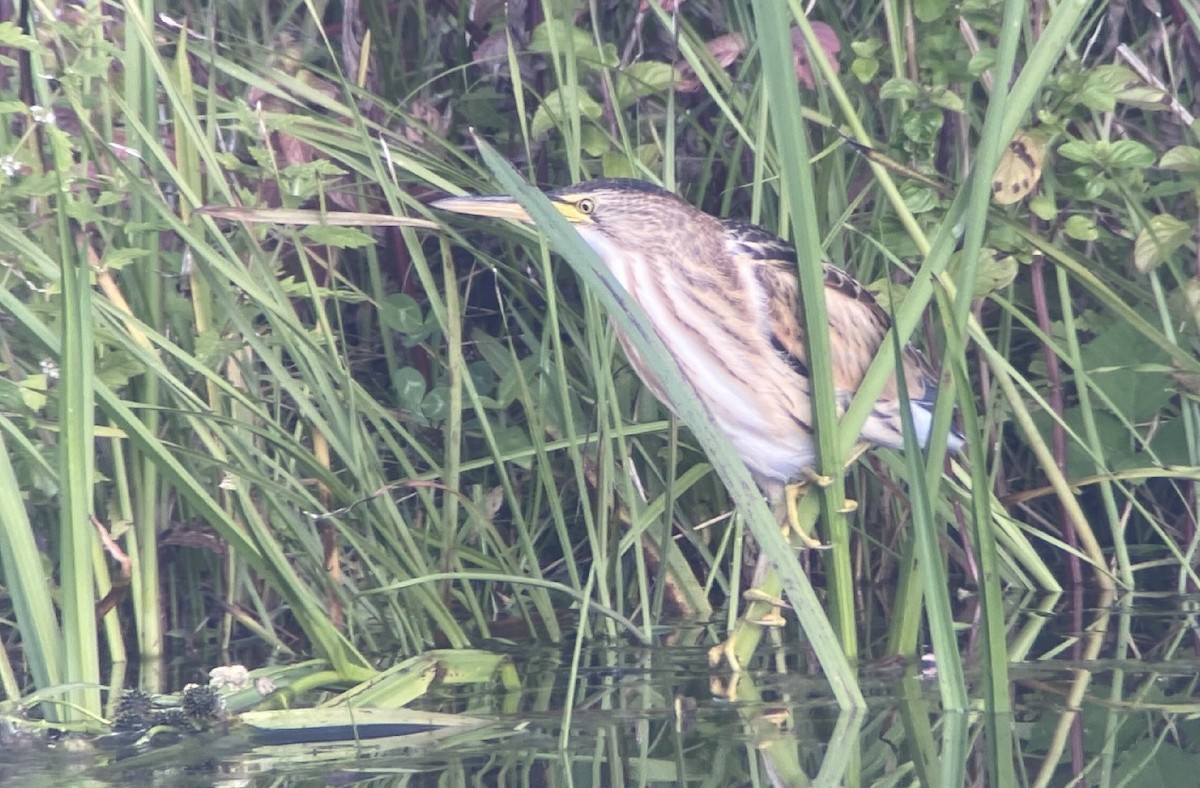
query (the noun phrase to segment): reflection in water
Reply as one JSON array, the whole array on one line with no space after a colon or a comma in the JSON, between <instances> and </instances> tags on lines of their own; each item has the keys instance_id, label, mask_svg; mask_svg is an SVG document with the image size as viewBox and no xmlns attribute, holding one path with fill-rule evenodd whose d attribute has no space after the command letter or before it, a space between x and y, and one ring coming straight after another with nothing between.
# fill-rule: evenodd
<instances>
[{"instance_id":1,"label":"reflection in water","mask_svg":"<svg viewBox=\"0 0 1200 788\"><path fill-rule=\"evenodd\" d=\"M1189 635L1194 599L1154 599L1152 609L1131 596L1115 606L1100 598L1081 630L1057 628L1056 599L1011 607L1007 618L1013 715L981 714L984 677L974 658L971 626L958 631L972 707L967 713L945 713L932 673L937 663L878 663L859 669L866 710L839 713L824 677L812 670L805 649L776 645L739 676L710 674L704 646L632 647L623 643L600 643L579 651L538 646L508 651L520 682L455 683L443 662L430 661L442 677L412 706L473 719L477 724L423 731L420 735L304 743L247 735L247 725L232 724L169 746L123 750L96 743L48 743L43 736L0 731L5 750L0 781L75 782L85 777L114 784L154 781L178 784L179 775L194 774L205 784L225 780L247 784L435 784L616 786L658 784L705 785L996 784L994 775L1009 771L1030 785L1105 784L1132 777L1149 765L1192 762L1199 725L1189 719L1198 670L1194 654L1179 656L1177 648ZM1179 634L1152 663L1124 659L1138 629ZM1009 736L1013 762L997 765L989 731Z\"/></svg>"}]
</instances>

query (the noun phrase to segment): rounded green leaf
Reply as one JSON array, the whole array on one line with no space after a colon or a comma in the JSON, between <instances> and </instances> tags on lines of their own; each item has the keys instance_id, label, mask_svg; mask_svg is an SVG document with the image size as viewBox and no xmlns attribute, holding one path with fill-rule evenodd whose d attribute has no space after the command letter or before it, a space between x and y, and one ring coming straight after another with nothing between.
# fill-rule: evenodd
<instances>
[{"instance_id":1,"label":"rounded green leaf","mask_svg":"<svg viewBox=\"0 0 1200 788\"><path fill-rule=\"evenodd\" d=\"M1156 267L1171 256L1177 249L1185 243L1192 234L1193 226L1171 215L1159 214L1151 218L1138 234L1135 240L1133 258L1134 267L1141 273L1145 273Z\"/></svg>"},{"instance_id":2,"label":"rounded green leaf","mask_svg":"<svg viewBox=\"0 0 1200 788\"><path fill-rule=\"evenodd\" d=\"M408 410L419 411L425 397L426 383L423 375L416 369L412 367L404 367L396 372L393 379L393 383L399 403Z\"/></svg>"},{"instance_id":3,"label":"rounded green leaf","mask_svg":"<svg viewBox=\"0 0 1200 788\"><path fill-rule=\"evenodd\" d=\"M422 331L424 324L424 318L421 307L415 299L405 293L394 293L385 297L379 312L381 322L386 329L406 335L416 334Z\"/></svg>"},{"instance_id":4,"label":"rounded green leaf","mask_svg":"<svg viewBox=\"0 0 1200 788\"><path fill-rule=\"evenodd\" d=\"M1092 241L1100 236L1093 220L1088 217L1077 215L1071 217L1065 222L1063 230L1066 235L1073 239L1083 241Z\"/></svg>"}]
</instances>

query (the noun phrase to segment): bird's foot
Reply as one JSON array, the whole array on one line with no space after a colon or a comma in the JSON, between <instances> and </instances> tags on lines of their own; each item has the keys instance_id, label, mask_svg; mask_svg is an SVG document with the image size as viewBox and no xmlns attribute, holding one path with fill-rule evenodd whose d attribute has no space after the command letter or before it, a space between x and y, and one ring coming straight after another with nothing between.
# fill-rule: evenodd
<instances>
[{"instance_id":1,"label":"bird's foot","mask_svg":"<svg viewBox=\"0 0 1200 788\"><path fill-rule=\"evenodd\" d=\"M735 675L742 671L741 661L738 655L738 646L736 633L709 649L708 654L708 661L711 668L719 668L724 662Z\"/></svg>"},{"instance_id":2,"label":"bird's foot","mask_svg":"<svg viewBox=\"0 0 1200 788\"><path fill-rule=\"evenodd\" d=\"M769 604L776 609L788 606L787 602L780 597L768 593L760 588L749 588L743 594L743 600L749 603L760 602L764 602Z\"/></svg>"},{"instance_id":3,"label":"bird's foot","mask_svg":"<svg viewBox=\"0 0 1200 788\"><path fill-rule=\"evenodd\" d=\"M811 484L822 488L830 486L834 481L832 477L819 473L814 469L810 467L806 467L800 471L805 483Z\"/></svg>"},{"instance_id":4,"label":"bird's foot","mask_svg":"<svg viewBox=\"0 0 1200 788\"><path fill-rule=\"evenodd\" d=\"M796 539L805 548L818 550L828 548L822 542L806 533L799 525L798 507L800 498L805 494L808 485L804 482L787 486L785 491L787 518L783 526L785 536L794 532Z\"/></svg>"}]
</instances>

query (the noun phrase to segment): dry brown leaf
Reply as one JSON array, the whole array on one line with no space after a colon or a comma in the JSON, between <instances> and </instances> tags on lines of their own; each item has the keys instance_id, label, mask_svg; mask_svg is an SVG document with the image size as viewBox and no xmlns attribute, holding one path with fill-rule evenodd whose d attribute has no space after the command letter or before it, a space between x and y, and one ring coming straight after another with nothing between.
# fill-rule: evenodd
<instances>
[{"instance_id":1,"label":"dry brown leaf","mask_svg":"<svg viewBox=\"0 0 1200 788\"><path fill-rule=\"evenodd\" d=\"M794 64L797 80L807 88L811 89L815 87L814 71L811 65L811 59L802 33L798 27L792 27L791 32ZM835 31L828 24L815 20L811 25L816 38L834 73L839 72L837 57L842 47Z\"/></svg>"},{"instance_id":2,"label":"dry brown leaf","mask_svg":"<svg viewBox=\"0 0 1200 788\"><path fill-rule=\"evenodd\" d=\"M729 33L716 37L705 44L713 58L722 68L726 68L735 62L745 51L746 45L744 36L738 33ZM678 73L678 77L675 88L678 92L693 92L698 91L701 85L690 65L686 63L681 63L676 66Z\"/></svg>"},{"instance_id":3,"label":"dry brown leaf","mask_svg":"<svg viewBox=\"0 0 1200 788\"><path fill-rule=\"evenodd\" d=\"M434 103L430 99L417 98L408 104L408 114L416 123L406 123L403 130L404 137L416 146L424 145L427 130L438 137L445 137L450 130L451 112L449 106L444 113L440 113Z\"/></svg>"}]
</instances>

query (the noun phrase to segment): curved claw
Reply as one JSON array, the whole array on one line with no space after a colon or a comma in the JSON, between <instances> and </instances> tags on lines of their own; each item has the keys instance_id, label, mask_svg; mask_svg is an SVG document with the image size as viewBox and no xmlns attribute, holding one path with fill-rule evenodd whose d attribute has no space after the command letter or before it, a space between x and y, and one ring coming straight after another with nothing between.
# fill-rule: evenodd
<instances>
[{"instance_id":1,"label":"curved claw","mask_svg":"<svg viewBox=\"0 0 1200 788\"><path fill-rule=\"evenodd\" d=\"M742 667L736 655L736 643L732 636L719 643L708 650L708 659L710 668L717 668L724 661L735 675L741 672Z\"/></svg>"},{"instance_id":2,"label":"curved claw","mask_svg":"<svg viewBox=\"0 0 1200 788\"><path fill-rule=\"evenodd\" d=\"M814 468L804 468L801 472L805 482L813 484L819 487L829 487L833 482L833 478L829 476L818 473Z\"/></svg>"},{"instance_id":3,"label":"curved claw","mask_svg":"<svg viewBox=\"0 0 1200 788\"><path fill-rule=\"evenodd\" d=\"M787 621L777 610L773 610L754 620L748 617L745 620L749 623L757 625L761 627L780 628L786 626Z\"/></svg>"},{"instance_id":4,"label":"curved claw","mask_svg":"<svg viewBox=\"0 0 1200 788\"><path fill-rule=\"evenodd\" d=\"M749 588L742 595L743 600L750 603L757 602L765 602L776 608L787 607L787 602L782 598L769 594L758 588Z\"/></svg>"}]
</instances>

